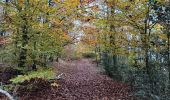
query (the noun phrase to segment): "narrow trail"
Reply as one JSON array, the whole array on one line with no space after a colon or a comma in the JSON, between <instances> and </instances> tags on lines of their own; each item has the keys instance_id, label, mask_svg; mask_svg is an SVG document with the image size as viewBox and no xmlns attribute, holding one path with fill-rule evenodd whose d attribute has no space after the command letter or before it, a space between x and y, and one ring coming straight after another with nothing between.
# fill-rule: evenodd
<instances>
[{"instance_id":1,"label":"narrow trail","mask_svg":"<svg viewBox=\"0 0 170 100\"><path fill-rule=\"evenodd\" d=\"M82 59L80 60L70 61L65 64L66 65L59 66L55 65L57 69L59 72L63 73L62 80L63 81L59 84L63 84L61 85L66 88L64 90L66 100L133 100L129 95L130 87L129 89L128 85L115 81L106 75L101 74L99 69L95 66L97 65L91 62L93 61L86 59Z\"/></svg>"}]
</instances>

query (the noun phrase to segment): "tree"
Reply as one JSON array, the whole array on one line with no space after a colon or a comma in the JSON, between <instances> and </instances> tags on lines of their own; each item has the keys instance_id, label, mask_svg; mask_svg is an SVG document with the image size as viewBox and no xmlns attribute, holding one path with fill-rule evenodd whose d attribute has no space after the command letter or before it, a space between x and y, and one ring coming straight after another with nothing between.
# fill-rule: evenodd
<instances>
[{"instance_id":1,"label":"tree","mask_svg":"<svg viewBox=\"0 0 170 100\"><path fill-rule=\"evenodd\" d=\"M18 64L19 67L24 67L31 63L32 63L33 69L36 69L35 65L40 61L41 62L46 62L47 58L48 57L58 55L61 53L61 49L63 48L63 44L67 41L70 41L68 31L73 26L72 23L74 17L72 12L77 9L78 1L66 1L63 2L59 1L55 1L39 0L33 1L35 0L14 0L16 1L5 2L1 1L1 6L3 6L6 13L3 18L4 18L5 31L10 31L11 33L10 39L11 38L12 39L11 44L11 45L14 50L14 54L16 57ZM70 6L71 2L75 5Z\"/></svg>"},{"instance_id":2,"label":"tree","mask_svg":"<svg viewBox=\"0 0 170 100\"><path fill-rule=\"evenodd\" d=\"M153 9L156 11L157 17L160 24L164 27L164 31L167 36L167 54L166 52L167 56L167 62L169 73L170 71L170 57L169 52L170 48L169 44L170 46L170 31L169 33L170 26L169 28L170 21L170 17L169 19L170 15L169 12L170 14L170 6L169 8L170 4L170 1L168 1L162 4L156 5L155 5ZM170 72L169 75L170 77Z\"/></svg>"}]
</instances>

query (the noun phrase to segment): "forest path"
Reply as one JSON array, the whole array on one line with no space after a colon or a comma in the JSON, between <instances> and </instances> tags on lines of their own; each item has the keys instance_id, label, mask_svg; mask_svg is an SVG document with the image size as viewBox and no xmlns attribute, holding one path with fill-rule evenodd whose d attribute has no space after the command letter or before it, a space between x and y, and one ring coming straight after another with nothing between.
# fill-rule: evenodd
<instances>
[{"instance_id":1,"label":"forest path","mask_svg":"<svg viewBox=\"0 0 170 100\"><path fill-rule=\"evenodd\" d=\"M97 68L96 64L91 61L93 60L87 59L83 59L79 60L69 61L66 63L58 66L58 64L55 65L57 70L61 73L63 73L62 80L62 86L63 86L68 89L64 89L65 91L65 95L66 95L65 99L70 100L132 100L129 96L129 90L130 90L128 86L120 82L115 81L106 75L101 74L99 68Z\"/></svg>"}]
</instances>

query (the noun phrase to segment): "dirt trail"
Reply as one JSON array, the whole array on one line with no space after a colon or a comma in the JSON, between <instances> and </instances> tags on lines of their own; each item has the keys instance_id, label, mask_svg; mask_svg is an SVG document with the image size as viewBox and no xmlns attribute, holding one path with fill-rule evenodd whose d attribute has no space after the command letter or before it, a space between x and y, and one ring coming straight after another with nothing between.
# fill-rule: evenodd
<instances>
[{"instance_id":1,"label":"dirt trail","mask_svg":"<svg viewBox=\"0 0 170 100\"><path fill-rule=\"evenodd\" d=\"M123 83L115 81L106 75L101 74L99 68L95 66L97 65L91 61L93 60L85 59L80 59L82 60L67 61L65 62L55 63L54 66L59 73L63 73L63 74L59 80L54 80L55 84L56 83L60 85L56 87L51 86L51 84L49 81L45 81L41 79L33 79L32 81L24 83L24 88L23 86L18 90L17 94L18 100L135 100L130 97L130 90L129 86ZM30 83L35 85L31 85L34 86L33 90L26 89L28 88L26 87L30 87ZM7 100L5 99L4 99L0 98L0 100Z\"/></svg>"},{"instance_id":2,"label":"dirt trail","mask_svg":"<svg viewBox=\"0 0 170 100\"><path fill-rule=\"evenodd\" d=\"M92 60L85 59L81 59L83 60L79 60L71 61L63 66L58 67L56 66L59 71L60 72L65 74L62 77L65 87L67 87L66 91L66 95L65 99L70 100L134 100L129 97L129 90L130 90L128 86L124 84L113 80L107 76L100 73L100 71L96 66L95 64L90 61Z\"/></svg>"}]
</instances>

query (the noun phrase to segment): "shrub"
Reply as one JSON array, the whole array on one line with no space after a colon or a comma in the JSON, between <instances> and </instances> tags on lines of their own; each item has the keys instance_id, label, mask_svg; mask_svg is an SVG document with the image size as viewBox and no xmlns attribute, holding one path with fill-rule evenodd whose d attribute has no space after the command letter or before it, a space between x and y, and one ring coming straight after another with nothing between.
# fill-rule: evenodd
<instances>
[{"instance_id":1,"label":"shrub","mask_svg":"<svg viewBox=\"0 0 170 100\"><path fill-rule=\"evenodd\" d=\"M32 78L29 80L25 80L27 81L22 82L18 88L18 90L17 90L20 95L20 92L26 92L41 91L47 89L50 87L51 87L51 83L47 80L40 78Z\"/></svg>"},{"instance_id":2,"label":"shrub","mask_svg":"<svg viewBox=\"0 0 170 100\"><path fill-rule=\"evenodd\" d=\"M83 53L82 56L84 58L95 58L97 55L94 53Z\"/></svg>"},{"instance_id":3,"label":"shrub","mask_svg":"<svg viewBox=\"0 0 170 100\"><path fill-rule=\"evenodd\" d=\"M47 68L49 69L46 68L44 69L40 69L36 71L27 72L29 73L25 75L18 75L17 77L10 79L11 82L15 84L20 83L21 83L27 80L28 81L33 78L37 78L48 79L54 79L55 78L55 74L52 69L53 68Z\"/></svg>"}]
</instances>

